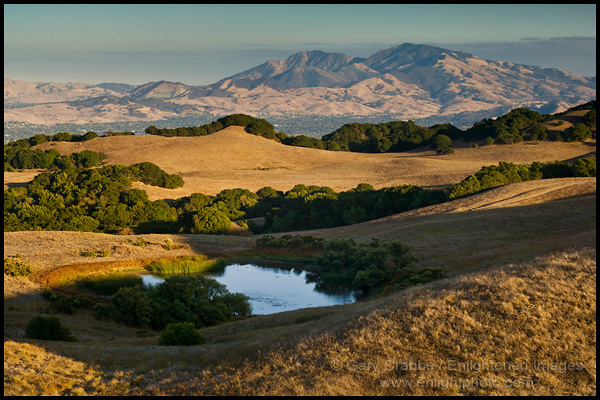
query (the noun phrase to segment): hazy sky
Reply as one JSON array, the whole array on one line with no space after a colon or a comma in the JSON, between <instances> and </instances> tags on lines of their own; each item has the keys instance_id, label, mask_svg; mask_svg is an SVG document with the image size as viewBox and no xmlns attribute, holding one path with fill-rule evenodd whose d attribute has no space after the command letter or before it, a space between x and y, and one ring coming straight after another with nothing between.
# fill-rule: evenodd
<instances>
[{"instance_id":1,"label":"hazy sky","mask_svg":"<svg viewBox=\"0 0 600 400\"><path fill-rule=\"evenodd\" d=\"M367 57L380 50L404 43L430 44L454 50L464 51L486 59L555 68L589 76L596 76L596 4L489 5L389 4L327 5L311 4L279 5L262 4L246 5L157 5L51 5L4 4L4 73L7 78L39 82L116 82L139 84L161 80L176 81L191 85L209 84L272 59L284 59L298 51L319 50L344 53L350 56Z\"/></svg>"}]
</instances>

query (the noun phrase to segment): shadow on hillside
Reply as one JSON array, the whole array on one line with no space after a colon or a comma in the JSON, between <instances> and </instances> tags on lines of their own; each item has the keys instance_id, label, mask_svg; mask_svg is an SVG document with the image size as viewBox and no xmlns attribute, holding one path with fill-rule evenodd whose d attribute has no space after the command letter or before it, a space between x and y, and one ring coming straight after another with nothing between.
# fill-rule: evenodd
<instances>
[{"instance_id":1,"label":"shadow on hillside","mask_svg":"<svg viewBox=\"0 0 600 400\"><path fill-rule=\"evenodd\" d=\"M583 122L584 117L579 115L567 114L563 114L565 115L561 115L558 117L554 119L558 121L563 120L573 125L577 123Z\"/></svg>"},{"instance_id":2,"label":"shadow on hillside","mask_svg":"<svg viewBox=\"0 0 600 400\"><path fill-rule=\"evenodd\" d=\"M17 183L4 183L5 189L11 189L21 187L28 187L28 185L32 182L21 182Z\"/></svg>"},{"instance_id":3,"label":"shadow on hillside","mask_svg":"<svg viewBox=\"0 0 600 400\"><path fill-rule=\"evenodd\" d=\"M583 155L578 156L563 160L561 161L571 163L583 158L596 158L596 151L592 151Z\"/></svg>"}]
</instances>

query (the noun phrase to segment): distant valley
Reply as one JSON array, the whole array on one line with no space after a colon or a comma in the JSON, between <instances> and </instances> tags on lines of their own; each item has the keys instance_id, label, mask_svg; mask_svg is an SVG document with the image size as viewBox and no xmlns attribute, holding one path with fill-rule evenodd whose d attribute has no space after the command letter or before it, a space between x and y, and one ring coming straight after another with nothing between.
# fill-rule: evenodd
<instances>
[{"instance_id":1,"label":"distant valley","mask_svg":"<svg viewBox=\"0 0 600 400\"><path fill-rule=\"evenodd\" d=\"M219 116L235 113L245 113L273 121L281 131L291 134L301 133L314 136L325 134L348 122L377 122L412 119L424 125L445 122L464 127L485 118L498 116L516 107L524 107L544 113L556 113L596 97L596 78L580 76L557 70L482 59L474 55L430 46L405 43L376 53L367 58L358 58L336 53L309 51L293 54L285 60L270 60L261 65L206 86L190 86L183 83L160 81L137 86L117 83L90 84L82 83L32 83L4 78L4 104L5 138L18 136L28 129L34 133L50 133L71 128L83 130L126 129L140 132L150 124L167 127L207 123Z\"/></svg>"}]
</instances>

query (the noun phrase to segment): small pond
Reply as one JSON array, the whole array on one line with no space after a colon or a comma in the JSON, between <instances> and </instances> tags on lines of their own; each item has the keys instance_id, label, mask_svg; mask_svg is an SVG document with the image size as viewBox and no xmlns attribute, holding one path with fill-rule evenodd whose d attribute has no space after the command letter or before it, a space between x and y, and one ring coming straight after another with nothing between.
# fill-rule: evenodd
<instances>
[{"instance_id":1,"label":"small pond","mask_svg":"<svg viewBox=\"0 0 600 400\"><path fill-rule=\"evenodd\" d=\"M225 267L223 271L216 273L202 273L202 275L213 278L225 286L232 293L238 292L247 295L252 306L253 314L258 315L270 314L304 308L336 305L350 303L357 300L355 294L350 291L334 293L324 293L317 290L315 282L306 282L306 271L301 271L267 267L251 264L232 264ZM164 281L162 277L151 275L142 275L144 285L154 285Z\"/></svg>"}]
</instances>

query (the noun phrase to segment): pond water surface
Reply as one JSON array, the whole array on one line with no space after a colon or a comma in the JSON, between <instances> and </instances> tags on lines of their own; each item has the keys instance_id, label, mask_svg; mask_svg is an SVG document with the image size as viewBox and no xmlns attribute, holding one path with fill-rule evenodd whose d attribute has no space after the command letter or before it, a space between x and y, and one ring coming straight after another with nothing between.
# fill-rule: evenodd
<instances>
[{"instance_id":1,"label":"pond water surface","mask_svg":"<svg viewBox=\"0 0 600 400\"><path fill-rule=\"evenodd\" d=\"M231 293L239 292L248 296L254 314L262 315L311 307L327 306L350 303L356 301L356 295L350 291L335 294L325 293L318 291L314 282L307 282L305 271L290 270L278 268L264 267L253 264L230 264L222 272L214 273L202 273L203 276L211 277L227 287ZM161 283L164 279L158 276L150 275L141 275L145 285L153 285Z\"/></svg>"}]
</instances>

